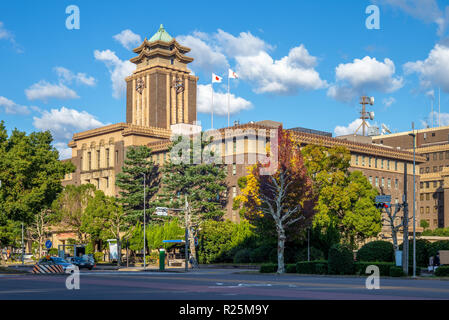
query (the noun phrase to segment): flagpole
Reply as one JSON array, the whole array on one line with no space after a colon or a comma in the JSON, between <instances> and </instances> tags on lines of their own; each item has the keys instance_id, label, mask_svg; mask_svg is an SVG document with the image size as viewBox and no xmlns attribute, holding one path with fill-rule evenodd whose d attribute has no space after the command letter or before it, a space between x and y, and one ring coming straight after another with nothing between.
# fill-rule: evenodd
<instances>
[{"instance_id":1,"label":"flagpole","mask_svg":"<svg viewBox=\"0 0 449 320\"><path fill-rule=\"evenodd\" d=\"M211 111L211 128L212 130L214 126L213 121L214 110L213 105L213 81L211 84L211 108L212 106Z\"/></svg>"},{"instance_id":2,"label":"flagpole","mask_svg":"<svg viewBox=\"0 0 449 320\"><path fill-rule=\"evenodd\" d=\"M228 111L227 109L228 113L228 127L230 127L230 82L229 71L228 73Z\"/></svg>"}]
</instances>

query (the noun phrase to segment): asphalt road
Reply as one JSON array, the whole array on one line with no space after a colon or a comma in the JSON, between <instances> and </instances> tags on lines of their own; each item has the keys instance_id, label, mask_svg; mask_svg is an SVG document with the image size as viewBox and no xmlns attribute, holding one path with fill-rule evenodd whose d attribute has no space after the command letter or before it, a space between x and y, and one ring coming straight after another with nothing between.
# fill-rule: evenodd
<instances>
[{"instance_id":1,"label":"asphalt road","mask_svg":"<svg viewBox=\"0 0 449 320\"><path fill-rule=\"evenodd\" d=\"M183 300L306 300L310 299L369 300L385 299L390 300L423 299L449 299L449 281L435 280L422 280L387 278L381 278L379 290L366 290L364 277L342 277L285 275L281 276L250 273L232 270L207 270L185 273L129 272L105 271L83 271L80 275L80 290L68 290L65 284L68 275L0 275L0 300L20 299L60 299L64 300L83 299Z\"/></svg>"}]
</instances>

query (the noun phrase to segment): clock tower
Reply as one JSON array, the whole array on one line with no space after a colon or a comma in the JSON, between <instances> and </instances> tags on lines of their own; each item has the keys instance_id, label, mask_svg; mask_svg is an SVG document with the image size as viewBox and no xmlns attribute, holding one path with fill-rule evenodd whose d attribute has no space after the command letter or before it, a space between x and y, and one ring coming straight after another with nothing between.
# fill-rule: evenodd
<instances>
[{"instance_id":1,"label":"clock tower","mask_svg":"<svg viewBox=\"0 0 449 320\"><path fill-rule=\"evenodd\" d=\"M127 86L127 99L126 122L135 125L170 129L171 125L183 123L192 125L196 119L196 105L197 83L198 78L190 73L192 72L186 66L194 60L186 55L190 49L181 45L167 33L162 24L158 31L149 40L145 39L141 45L133 50L138 55L130 60L137 66L133 74L126 78Z\"/></svg>"}]
</instances>

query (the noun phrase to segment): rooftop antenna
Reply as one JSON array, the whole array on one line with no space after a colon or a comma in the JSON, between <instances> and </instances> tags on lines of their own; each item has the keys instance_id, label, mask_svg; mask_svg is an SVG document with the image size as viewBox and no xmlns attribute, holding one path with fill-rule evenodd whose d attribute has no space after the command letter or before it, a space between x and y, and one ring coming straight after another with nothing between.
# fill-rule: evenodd
<instances>
[{"instance_id":1,"label":"rooftop antenna","mask_svg":"<svg viewBox=\"0 0 449 320\"><path fill-rule=\"evenodd\" d=\"M374 116L375 116L374 112L367 112L366 109L366 105L368 104L372 106L373 104L374 106L374 97L371 97L363 96L362 95L360 104L362 105L361 117L360 118L362 121L361 125L358 127L354 134L355 136L361 127L362 129L363 136L365 136L366 128L370 127L366 120L374 120Z\"/></svg>"}]
</instances>

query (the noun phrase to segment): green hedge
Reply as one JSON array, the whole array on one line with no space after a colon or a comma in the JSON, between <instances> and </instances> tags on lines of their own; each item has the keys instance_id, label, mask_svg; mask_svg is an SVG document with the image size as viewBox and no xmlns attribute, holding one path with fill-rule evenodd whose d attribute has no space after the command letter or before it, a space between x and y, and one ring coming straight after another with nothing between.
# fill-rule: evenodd
<instances>
[{"instance_id":1,"label":"green hedge","mask_svg":"<svg viewBox=\"0 0 449 320\"><path fill-rule=\"evenodd\" d=\"M347 275L354 274L354 263L353 254L351 250L347 247L343 245L337 244L331 247L329 251L328 266L328 273L338 275Z\"/></svg>"},{"instance_id":2,"label":"green hedge","mask_svg":"<svg viewBox=\"0 0 449 320\"><path fill-rule=\"evenodd\" d=\"M296 263L296 272L300 274L327 274L328 272L328 262L324 260L319 260L315 261L305 262L300 262Z\"/></svg>"},{"instance_id":3,"label":"green hedge","mask_svg":"<svg viewBox=\"0 0 449 320\"><path fill-rule=\"evenodd\" d=\"M403 277L404 275L404 273L402 267L395 266L391 266L390 269L390 274L388 274L392 277Z\"/></svg>"},{"instance_id":4,"label":"green hedge","mask_svg":"<svg viewBox=\"0 0 449 320\"><path fill-rule=\"evenodd\" d=\"M242 249L238 251L237 251L234 257L233 262L236 263L248 263L251 261L250 258L251 250L247 249Z\"/></svg>"},{"instance_id":5,"label":"green hedge","mask_svg":"<svg viewBox=\"0 0 449 320\"><path fill-rule=\"evenodd\" d=\"M276 273L278 268L277 264L273 264L269 263L271 264L265 264L261 265L259 272L262 273Z\"/></svg>"},{"instance_id":6,"label":"green hedge","mask_svg":"<svg viewBox=\"0 0 449 320\"><path fill-rule=\"evenodd\" d=\"M285 267L286 273L296 273L296 264L287 264Z\"/></svg>"},{"instance_id":7,"label":"green hedge","mask_svg":"<svg viewBox=\"0 0 449 320\"><path fill-rule=\"evenodd\" d=\"M440 268L439 266L435 272L435 276L442 277L448 277L449 275L449 266L440 266Z\"/></svg>"},{"instance_id":8,"label":"green hedge","mask_svg":"<svg viewBox=\"0 0 449 320\"><path fill-rule=\"evenodd\" d=\"M394 262L394 249L393 245L389 242L385 241L373 241L366 244L359 249L357 253L357 261L365 261Z\"/></svg>"},{"instance_id":9,"label":"green hedge","mask_svg":"<svg viewBox=\"0 0 449 320\"><path fill-rule=\"evenodd\" d=\"M355 273L358 275L366 275L366 270L368 266L373 265L379 267L380 276L389 276L390 274L390 268L394 266L395 266L395 264L391 262L357 262L354 264L355 268Z\"/></svg>"}]
</instances>

